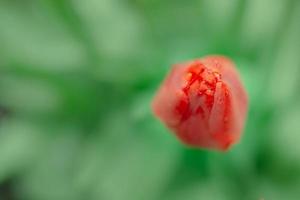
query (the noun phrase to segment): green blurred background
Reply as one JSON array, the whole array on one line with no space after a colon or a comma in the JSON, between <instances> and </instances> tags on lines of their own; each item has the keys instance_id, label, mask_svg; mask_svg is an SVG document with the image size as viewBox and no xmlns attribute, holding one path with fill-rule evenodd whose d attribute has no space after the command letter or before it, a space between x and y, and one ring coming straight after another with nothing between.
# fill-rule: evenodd
<instances>
[{"instance_id":1,"label":"green blurred background","mask_svg":"<svg viewBox=\"0 0 300 200\"><path fill-rule=\"evenodd\" d=\"M283 200L300 199L300 42L300 1L290 0L100 0L0 0L0 200L236 200ZM157 87L173 63L204 56L209 54L221 54L231 57L236 63L248 91L251 105L245 132L241 142L225 153L210 151L190 149L180 144L158 120L151 115L150 103Z\"/></svg>"}]
</instances>

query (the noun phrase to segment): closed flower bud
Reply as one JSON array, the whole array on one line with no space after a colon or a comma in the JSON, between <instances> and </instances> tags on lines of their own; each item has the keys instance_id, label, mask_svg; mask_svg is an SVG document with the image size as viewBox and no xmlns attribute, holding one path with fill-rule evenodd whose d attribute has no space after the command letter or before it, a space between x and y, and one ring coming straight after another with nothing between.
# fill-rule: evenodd
<instances>
[{"instance_id":1,"label":"closed flower bud","mask_svg":"<svg viewBox=\"0 0 300 200\"><path fill-rule=\"evenodd\" d=\"M152 108L155 115L184 143L193 147L223 150L227 150L230 146L238 141L243 130L246 118L248 106L248 102L247 95L234 64L227 58L220 56L209 56L204 58L184 63L174 65L159 89L152 103Z\"/></svg>"}]
</instances>

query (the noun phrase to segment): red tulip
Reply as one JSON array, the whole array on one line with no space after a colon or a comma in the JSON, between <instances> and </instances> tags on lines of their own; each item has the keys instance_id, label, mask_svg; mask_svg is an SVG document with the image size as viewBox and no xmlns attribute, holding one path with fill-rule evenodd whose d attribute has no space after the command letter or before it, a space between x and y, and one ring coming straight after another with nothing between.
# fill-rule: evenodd
<instances>
[{"instance_id":1,"label":"red tulip","mask_svg":"<svg viewBox=\"0 0 300 200\"><path fill-rule=\"evenodd\" d=\"M193 147L223 150L227 150L230 146L238 141L243 130L246 118L248 105L248 100L247 95L234 64L228 58L221 56L209 56L204 58L192 61L174 65L171 71L162 84L155 97L152 104L152 108L154 113L169 129L173 131L182 142Z\"/></svg>"}]
</instances>

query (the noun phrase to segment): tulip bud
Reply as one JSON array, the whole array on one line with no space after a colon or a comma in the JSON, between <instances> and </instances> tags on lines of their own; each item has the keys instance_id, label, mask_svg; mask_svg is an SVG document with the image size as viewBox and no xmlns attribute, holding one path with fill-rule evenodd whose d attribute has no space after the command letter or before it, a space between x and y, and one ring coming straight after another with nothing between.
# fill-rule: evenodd
<instances>
[{"instance_id":1,"label":"tulip bud","mask_svg":"<svg viewBox=\"0 0 300 200\"><path fill-rule=\"evenodd\" d=\"M248 100L247 95L234 64L227 58L220 56L209 56L204 58L192 61L174 65L159 89L152 103L152 108L154 113L181 141L189 146L200 148L223 150L227 150L231 145L239 141L245 123L248 106Z\"/></svg>"}]
</instances>

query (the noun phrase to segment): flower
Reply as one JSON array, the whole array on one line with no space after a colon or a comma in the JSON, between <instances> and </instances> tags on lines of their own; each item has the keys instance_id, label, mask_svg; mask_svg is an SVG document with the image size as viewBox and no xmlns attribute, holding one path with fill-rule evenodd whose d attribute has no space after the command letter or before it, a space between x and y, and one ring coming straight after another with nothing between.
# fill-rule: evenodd
<instances>
[{"instance_id":1,"label":"flower","mask_svg":"<svg viewBox=\"0 0 300 200\"><path fill-rule=\"evenodd\" d=\"M243 130L247 114L248 106L248 98L238 73L232 61L224 56L210 56L175 65L165 79L153 100L152 107L154 113L181 141L189 146L200 148L223 150L227 150L230 146L238 141Z\"/></svg>"}]
</instances>

